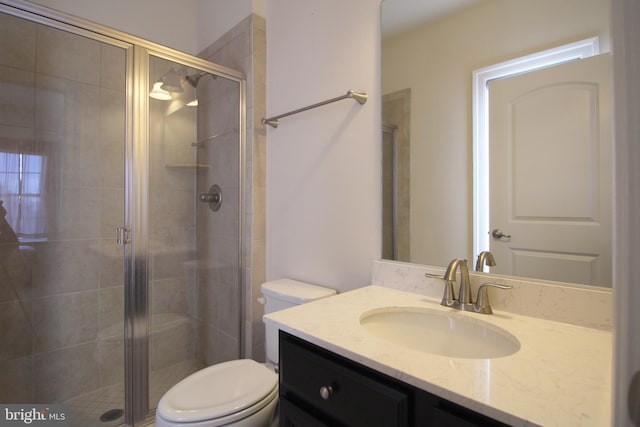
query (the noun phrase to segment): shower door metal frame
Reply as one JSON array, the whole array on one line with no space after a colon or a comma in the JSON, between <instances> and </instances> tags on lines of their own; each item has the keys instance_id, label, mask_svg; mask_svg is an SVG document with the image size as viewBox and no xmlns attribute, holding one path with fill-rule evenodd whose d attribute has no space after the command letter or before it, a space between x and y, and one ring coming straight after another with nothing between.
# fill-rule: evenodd
<instances>
[{"instance_id":1,"label":"shower door metal frame","mask_svg":"<svg viewBox=\"0 0 640 427\"><path fill-rule=\"evenodd\" d=\"M126 80L125 191L124 229L129 238L124 240L125 288L124 326L125 368L125 425L133 427L149 420L156 410L149 410L148 388L149 376L149 274L148 238L149 140L149 56L156 56L229 79L238 83L239 91L239 160L239 207L238 252L239 301L240 313L237 320L240 332L238 354L243 358L245 354L245 344L243 323L244 311L244 279L243 256L245 245L244 238L244 186L246 150L246 80L243 73L143 39L48 8L21 0L0 0L0 12L126 49Z\"/></svg>"},{"instance_id":2,"label":"shower door metal frame","mask_svg":"<svg viewBox=\"0 0 640 427\"><path fill-rule=\"evenodd\" d=\"M146 125L135 127L133 140L138 142L131 147L131 161L127 163L127 173L131 173L133 186L127 186L132 193L128 200L132 202L129 206L133 238L132 258L126 262L131 270L128 275L134 283L145 283L145 286L127 286L129 298L125 298L125 319L130 331L129 339L125 350L127 355L125 369L129 366L130 374L125 374L129 395L135 395L131 402L127 402L126 420L143 421L154 414L155 410L148 411L148 391L149 353L148 343L149 329L149 303L148 292L149 274L148 227L145 220L148 216L149 174L149 125L149 58L153 56L174 62L228 79L238 83L239 95L238 123L239 127L239 171L238 182L241 194L244 188L246 145L246 81L243 74L199 58L152 43L146 42L145 46L136 44L134 48L133 111L132 121ZM242 194L239 196L238 263L239 290L238 294L240 311L238 318L238 353L241 358L245 356L243 319L244 315L244 274L243 270L244 236L243 221L244 211ZM148 172L144 175L132 173L137 167ZM137 366L140 372L134 371Z\"/></svg>"}]
</instances>

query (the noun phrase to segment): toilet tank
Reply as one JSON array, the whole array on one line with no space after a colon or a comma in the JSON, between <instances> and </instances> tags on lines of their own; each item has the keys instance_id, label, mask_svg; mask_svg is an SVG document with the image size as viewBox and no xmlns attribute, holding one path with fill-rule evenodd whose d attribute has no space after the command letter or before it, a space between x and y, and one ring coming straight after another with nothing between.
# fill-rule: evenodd
<instances>
[{"instance_id":1,"label":"toilet tank","mask_svg":"<svg viewBox=\"0 0 640 427\"><path fill-rule=\"evenodd\" d=\"M265 314L270 313L313 301L335 295L336 291L332 289L290 279L281 279L263 283L261 289L265 302ZM267 361L276 364L278 363L278 329L273 325L267 324L265 327L265 342Z\"/></svg>"}]
</instances>

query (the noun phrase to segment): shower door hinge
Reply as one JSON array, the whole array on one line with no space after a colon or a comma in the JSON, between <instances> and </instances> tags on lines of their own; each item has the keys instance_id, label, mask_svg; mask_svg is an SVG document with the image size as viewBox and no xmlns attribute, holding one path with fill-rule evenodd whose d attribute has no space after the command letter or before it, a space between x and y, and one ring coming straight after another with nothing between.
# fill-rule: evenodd
<instances>
[{"instance_id":1,"label":"shower door hinge","mask_svg":"<svg viewBox=\"0 0 640 427\"><path fill-rule=\"evenodd\" d=\"M130 241L130 229L125 227L117 227L116 232L116 244L123 245L128 244Z\"/></svg>"}]
</instances>

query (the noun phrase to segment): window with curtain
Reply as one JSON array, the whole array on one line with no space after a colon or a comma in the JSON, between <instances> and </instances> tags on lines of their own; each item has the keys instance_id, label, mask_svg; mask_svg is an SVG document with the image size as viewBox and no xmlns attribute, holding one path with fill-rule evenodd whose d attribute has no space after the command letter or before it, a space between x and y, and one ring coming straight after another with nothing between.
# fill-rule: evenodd
<instances>
[{"instance_id":1,"label":"window with curtain","mask_svg":"<svg viewBox=\"0 0 640 427\"><path fill-rule=\"evenodd\" d=\"M4 208L7 212L5 219L21 241L46 239L47 231L47 225L45 199L45 185L46 159L43 155L5 152L0 152L0 198L3 202Z\"/></svg>"}]
</instances>

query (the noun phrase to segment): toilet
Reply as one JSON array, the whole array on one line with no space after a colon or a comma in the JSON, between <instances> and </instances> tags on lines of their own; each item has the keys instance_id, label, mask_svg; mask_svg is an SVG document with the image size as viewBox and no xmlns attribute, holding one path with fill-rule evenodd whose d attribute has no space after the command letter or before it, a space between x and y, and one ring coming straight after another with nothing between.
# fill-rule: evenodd
<instances>
[{"instance_id":1,"label":"toilet","mask_svg":"<svg viewBox=\"0 0 640 427\"><path fill-rule=\"evenodd\" d=\"M277 425L278 377L273 368L278 364L278 328L266 324L265 341L267 364L261 364L250 359L242 359L220 363L203 369L183 379L166 392L158 403L155 422L155 427L212 427L217 426L250 427L271 427ZM280 279L262 284L261 289L264 296L265 314L335 295L335 290L289 279Z\"/></svg>"}]
</instances>

